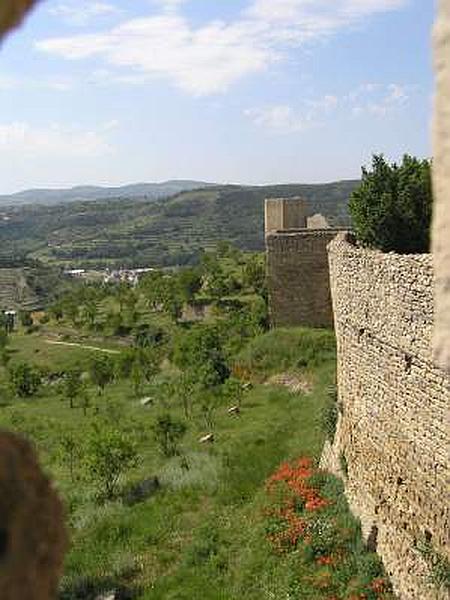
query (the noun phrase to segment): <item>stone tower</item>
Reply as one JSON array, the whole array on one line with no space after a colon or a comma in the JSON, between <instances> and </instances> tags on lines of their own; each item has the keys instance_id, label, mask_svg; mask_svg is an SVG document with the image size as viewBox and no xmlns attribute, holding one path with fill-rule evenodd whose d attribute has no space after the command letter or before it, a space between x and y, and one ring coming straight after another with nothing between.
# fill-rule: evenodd
<instances>
[{"instance_id":1,"label":"stone tower","mask_svg":"<svg viewBox=\"0 0 450 600\"><path fill-rule=\"evenodd\" d=\"M307 224L307 204L305 200L299 197L283 198L266 199L265 204L265 231L266 235L271 232L293 230L306 228Z\"/></svg>"},{"instance_id":2,"label":"stone tower","mask_svg":"<svg viewBox=\"0 0 450 600\"><path fill-rule=\"evenodd\" d=\"M308 216L309 208L306 201L301 198L266 199L265 208L265 230L267 261L267 275L269 295L269 307L272 325L279 326L333 327L333 321L327 249L328 244L340 230L326 227L326 219L309 221L315 228L309 228Z\"/></svg>"}]
</instances>

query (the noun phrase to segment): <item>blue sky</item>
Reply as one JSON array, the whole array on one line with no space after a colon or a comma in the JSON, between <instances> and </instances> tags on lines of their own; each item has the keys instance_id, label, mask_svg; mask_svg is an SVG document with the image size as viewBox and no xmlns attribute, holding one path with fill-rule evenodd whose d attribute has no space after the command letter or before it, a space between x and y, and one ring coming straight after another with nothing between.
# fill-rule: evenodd
<instances>
[{"instance_id":1,"label":"blue sky","mask_svg":"<svg viewBox=\"0 0 450 600\"><path fill-rule=\"evenodd\" d=\"M318 182L358 177L361 165L369 162L372 152L382 152L394 160L406 152L428 157L430 153L430 126L433 88L430 36L434 10L433 0L44 0L23 28L5 40L0 53L0 194L32 187L58 187L85 184L115 185L129 182L187 178L221 182L263 183L274 182Z\"/></svg>"}]
</instances>

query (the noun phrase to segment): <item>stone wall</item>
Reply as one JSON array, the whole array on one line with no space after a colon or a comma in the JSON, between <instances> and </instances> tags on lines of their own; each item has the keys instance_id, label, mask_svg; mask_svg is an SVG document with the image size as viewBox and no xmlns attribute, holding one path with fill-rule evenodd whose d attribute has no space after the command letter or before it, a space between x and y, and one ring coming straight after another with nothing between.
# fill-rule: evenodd
<instances>
[{"instance_id":1,"label":"stone wall","mask_svg":"<svg viewBox=\"0 0 450 600\"><path fill-rule=\"evenodd\" d=\"M332 327L333 323L328 264L327 245L335 237L339 230L330 229L316 230L303 229L298 231L290 231L270 233L266 236L267 260L267 271L269 295L269 305L272 324L279 327L290 326Z\"/></svg>"},{"instance_id":2,"label":"stone wall","mask_svg":"<svg viewBox=\"0 0 450 600\"><path fill-rule=\"evenodd\" d=\"M322 466L344 476L347 495L353 511L361 518L364 533L377 541L377 548L391 577L397 593L402 600L433 600L447 598L446 594L429 587L427 565L415 547L420 540L427 539L439 553L448 555L449 527L448 481L449 465L448 413L450 394L450 381L447 374L434 364L432 342L434 318L433 264L431 255L403 255L387 254L356 248L348 236L341 234L329 246L331 286L338 348L338 392L340 413L334 444L325 448Z\"/></svg>"},{"instance_id":3,"label":"stone wall","mask_svg":"<svg viewBox=\"0 0 450 600\"><path fill-rule=\"evenodd\" d=\"M439 14L435 29L436 97L435 101L433 182L435 199L434 215L433 252L435 257L436 279L436 320L435 339L437 360L450 372L450 212L450 0L439 0Z\"/></svg>"},{"instance_id":4,"label":"stone wall","mask_svg":"<svg viewBox=\"0 0 450 600\"><path fill-rule=\"evenodd\" d=\"M307 224L307 219L308 209L306 201L298 196L291 198L274 198L265 200L265 233L294 229L306 228Z\"/></svg>"}]
</instances>

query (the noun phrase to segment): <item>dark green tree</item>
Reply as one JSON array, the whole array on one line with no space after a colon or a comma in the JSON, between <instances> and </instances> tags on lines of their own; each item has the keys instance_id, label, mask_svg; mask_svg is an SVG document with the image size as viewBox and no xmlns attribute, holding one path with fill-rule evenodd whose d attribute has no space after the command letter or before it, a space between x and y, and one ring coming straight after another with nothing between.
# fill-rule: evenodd
<instances>
[{"instance_id":1,"label":"dark green tree","mask_svg":"<svg viewBox=\"0 0 450 600\"><path fill-rule=\"evenodd\" d=\"M184 269L180 271L178 276L178 280L180 291L182 297L185 302L189 303L193 301L197 292L199 292L202 286L202 277L201 272L197 269Z\"/></svg>"},{"instance_id":2,"label":"dark green tree","mask_svg":"<svg viewBox=\"0 0 450 600\"><path fill-rule=\"evenodd\" d=\"M99 395L103 392L106 386L113 381L115 373L115 364L112 359L105 355L96 355L91 361L89 367L89 371L92 382L99 388Z\"/></svg>"},{"instance_id":3,"label":"dark green tree","mask_svg":"<svg viewBox=\"0 0 450 600\"><path fill-rule=\"evenodd\" d=\"M184 370L191 370L197 375L199 382L204 381L204 387L207 388L222 384L229 376L230 372L222 349L221 340L215 328L210 326L197 326L183 335L179 336L175 343L173 358L174 363L180 368Z\"/></svg>"},{"instance_id":4,"label":"dark green tree","mask_svg":"<svg viewBox=\"0 0 450 600\"><path fill-rule=\"evenodd\" d=\"M401 165L389 164L382 155L374 155L372 162L372 170L363 168L361 185L352 194L349 206L355 233L359 241L366 246L376 248L386 252L393 251L400 253L425 253L429 251L432 208L431 162L404 155Z\"/></svg>"},{"instance_id":5,"label":"dark green tree","mask_svg":"<svg viewBox=\"0 0 450 600\"><path fill-rule=\"evenodd\" d=\"M30 397L36 394L42 382L41 375L38 369L25 363L19 363L11 368L9 373L11 384L16 395L22 398Z\"/></svg>"}]
</instances>

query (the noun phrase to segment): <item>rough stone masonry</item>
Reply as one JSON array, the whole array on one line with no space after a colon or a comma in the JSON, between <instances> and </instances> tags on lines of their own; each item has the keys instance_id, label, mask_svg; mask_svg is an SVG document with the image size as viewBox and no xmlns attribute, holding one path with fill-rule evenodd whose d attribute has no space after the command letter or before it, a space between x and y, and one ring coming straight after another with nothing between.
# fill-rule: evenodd
<instances>
[{"instance_id":1,"label":"rough stone masonry","mask_svg":"<svg viewBox=\"0 0 450 600\"><path fill-rule=\"evenodd\" d=\"M266 199L265 210L265 219L267 275L270 317L273 325L279 327L293 326L332 327L333 319L329 279L329 272L327 246L340 230L329 228L324 218L320 214L308 218L308 206L304 199L297 198ZM317 223L320 228L314 228Z\"/></svg>"},{"instance_id":2,"label":"rough stone masonry","mask_svg":"<svg viewBox=\"0 0 450 600\"><path fill-rule=\"evenodd\" d=\"M434 323L433 260L431 255L397 255L362 249L353 245L350 236L341 234L329 245L330 273L338 351L338 397L340 413L334 444L325 447L322 466L344 477L347 497L354 513L361 518L364 533L377 541L377 548L391 577L396 592L401 600L432 600L448 598L447 592L431 587L428 581L431 570L418 550L425 541L440 555L449 557L449 451L448 404L450 397L450 377L434 362L432 340Z\"/></svg>"}]
</instances>

